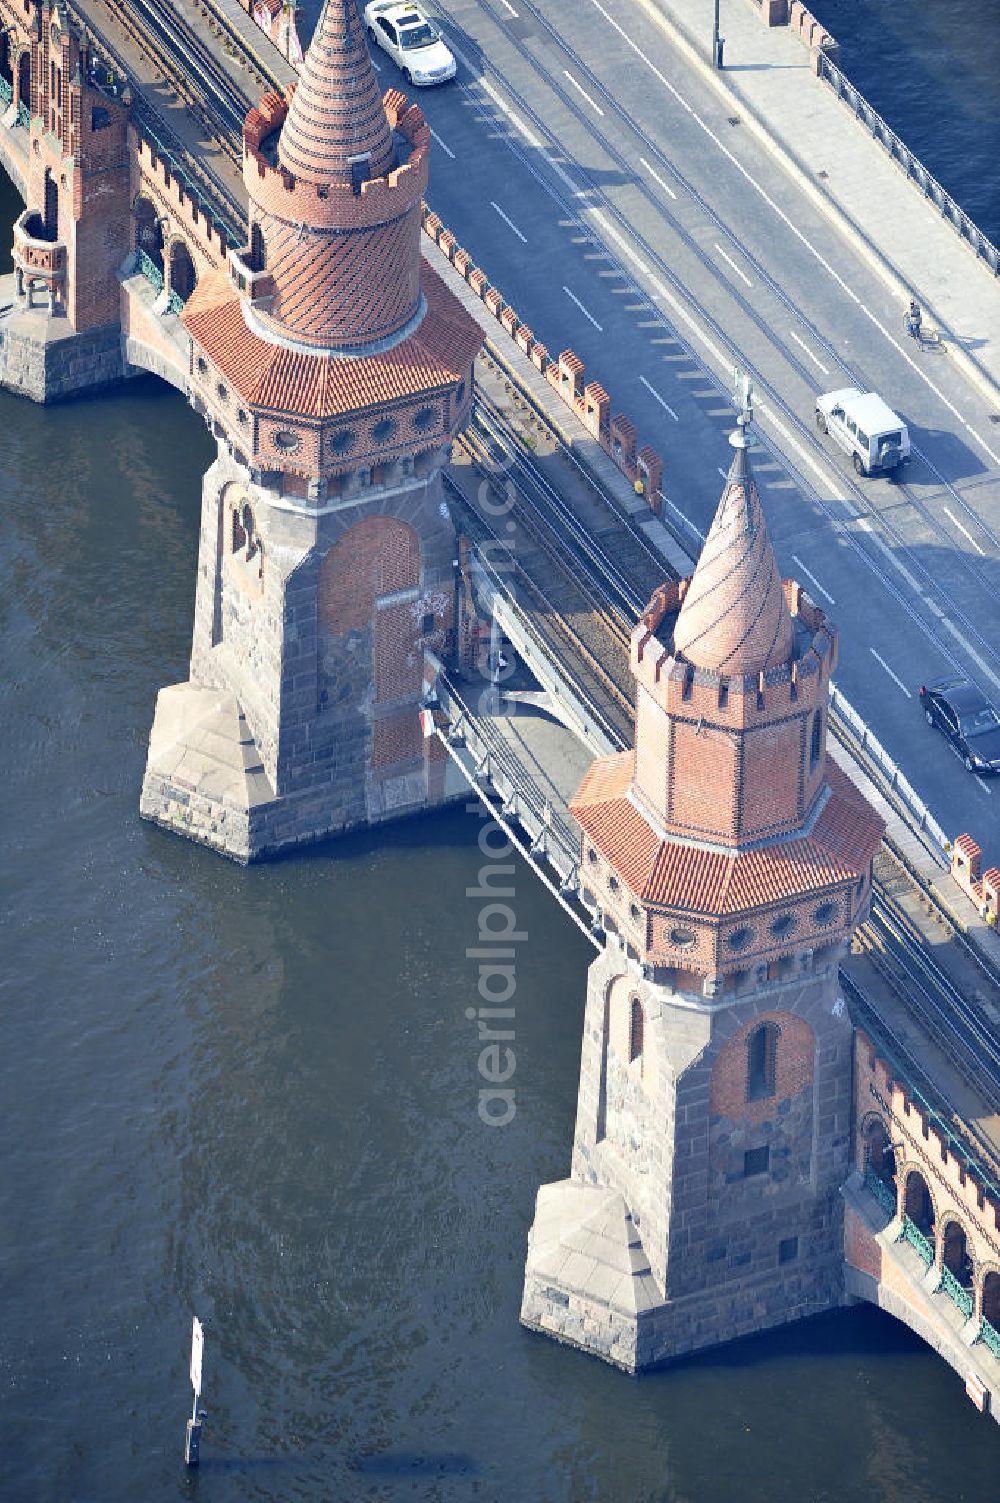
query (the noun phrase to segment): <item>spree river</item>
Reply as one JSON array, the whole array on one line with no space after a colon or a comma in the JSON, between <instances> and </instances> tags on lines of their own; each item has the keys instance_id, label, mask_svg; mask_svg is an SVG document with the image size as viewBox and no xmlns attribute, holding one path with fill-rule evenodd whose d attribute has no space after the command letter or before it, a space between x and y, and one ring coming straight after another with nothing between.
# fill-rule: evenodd
<instances>
[{"instance_id":1,"label":"spree river","mask_svg":"<svg viewBox=\"0 0 1000 1503\"><path fill-rule=\"evenodd\" d=\"M192 617L201 475L212 457L204 427L174 392L145 379L111 395L47 411L0 392L3 930L0 1084L5 1142L0 1167L0 1500L4 1503L126 1503L193 1498L219 1503L376 1499L597 1500L997 1503L997 1430L973 1412L955 1375L901 1326L865 1307L727 1348L637 1381L521 1330L517 1318L526 1235L537 1185L568 1172L588 946L525 867L517 867L515 908L523 931L516 978L516 1118L501 1130L479 1119L473 947L477 938L478 817L457 810L247 871L140 822L137 803L156 689L185 676ZM191 1314L206 1330L203 1463L197 1476L182 1467ZM19 201L0 180L0 224L11 224Z\"/></svg>"}]
</instances>

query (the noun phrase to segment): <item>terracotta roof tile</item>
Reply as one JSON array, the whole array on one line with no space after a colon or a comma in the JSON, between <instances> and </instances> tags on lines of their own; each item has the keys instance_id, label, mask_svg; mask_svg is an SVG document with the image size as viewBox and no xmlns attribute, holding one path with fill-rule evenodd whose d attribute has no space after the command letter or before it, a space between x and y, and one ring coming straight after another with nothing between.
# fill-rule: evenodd
<instances>
[{"instance_id":1,"label":"terracotta roof tile","mask_svg":"<svg viewBox=\"0 0 1000 1503\"><path fill-rule=\"evenodd\" d=\"M376 354L345 358L306 353L264 340L248 328L241 311L239 295L224 272L203 276L186 304L183 321L196 346L223 371L245 402L277 412L321 419L363 409L452 384L464 378L482 342L481 330L445 287L431 267L421 263L421 286L428 305L427 315L415 333L392 349Z\"/></svg>"},{"instance_id":2,"label":"terracotta roof tile","mask_svg":"<svg viewBox=\"0 0 1000 1503\"><path fill-rule=\"evenodd\" d=\"M648 903L718 917L729 916L848 881L864 871L883 834L884 825L840 768L830 762L826 771L831 793L811 833L748 851L730 853L659 839L627 797L631 778L631 756L626 754L596 762L586 775L570 807L585 833L637 895Z\"/></svg>"}]
</instances>

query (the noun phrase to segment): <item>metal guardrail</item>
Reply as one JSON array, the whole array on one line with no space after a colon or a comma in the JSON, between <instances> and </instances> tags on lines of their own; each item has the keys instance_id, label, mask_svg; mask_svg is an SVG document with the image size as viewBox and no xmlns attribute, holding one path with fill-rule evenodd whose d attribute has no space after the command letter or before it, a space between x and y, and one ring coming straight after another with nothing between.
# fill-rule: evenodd
<instances>
[{"instance_id":1,"label":"metal guardrail","mask_svg":"<svg viewBox=\"0 0 1000 1503\"><path fill-rule=\"evenodd\" d=\"M908 1216L904 1215L900 1234L897 1240L907 1242L913 1246L928 1267L932 1266L935 1260L935 1256L933 1243L925 1236Z\"/></svg>"},{"instance_id":2,"label":"metal guardrail","mask_svg":"<svg viewBox=\"0 0 1000 1503\"><path fill-rule=\"evenodd\" d=\"M164 278L162 270L144 250L138 249L137 254L139 269L158 295L163 290Z\"/></svg>"},{"instance_id":3,"label":"metal guardrail","mask_svg":"<svg viewBox=\"0 0 1000 1503\"><path fill-rule=\"evenodd\" d=\"M942 853L950 846L949 838L911 784L878 739L836 686L830 685L830 709L847 727L867 756L875 763L890 787L900 798L921 829L936 843Z\"/></svg>"},{"instance_id":4,"label":"metal guardrail","mask_svg":"<svg viewBox=\"0 0 1000 1503\"><path fill-rule=\"evenodd\" d=\"M983 1342L992 1352L995 1357L1000 1361L1000 1333L986 1317L982 1317L980 1329L975 1341Z\"/></svg>"},{"instance_id":5,"label":"metal guardrail","mask_svg":"<svg viewBox=\"0 0 1000 1503\"><path fill-rule=\"evenodd\" d=\"M941 1269L942 1277L941 1287L948 1295L967 1321L973 1315L974 1301L972 1294L964 1288L949 1268L945 1266Z\"/></svg>"},{"instance_id":6,"label":"metal guardrail","mask_svg":"<svg viewBox=\"0 0 1000 1503\"><path fill-rule=\"evenodd\" d=\"M895 1216L897 1211L897 1197L894 1187L878 1176L869 1166L864 1172L864 1186L891 1216Z\"/></svg>"},{"instance_id":7,"label":"metal guardrail","mask_svg":"<svg viewBox=\"0 0 1000 1503\"><path fill-rule=\"evenodd\" d=\"M990 241L877 112L871 106L835 64L821 51L818 57L818 73L869 130L873 137L940 211L942 216L987 264L995 275L1000 275L1000 250Z\"/></svg>"},{"instance_id":8,"label":"metal guardrail","mask_svg":"<svg viewBox=\"0 0 1000 1503\"><path fill-rule=\"evenodd\" d=\"M6 79L0 76L0 109L5 111L9 108L13 101L13 88L11 83Z\"/></svg>"}]
</instances>

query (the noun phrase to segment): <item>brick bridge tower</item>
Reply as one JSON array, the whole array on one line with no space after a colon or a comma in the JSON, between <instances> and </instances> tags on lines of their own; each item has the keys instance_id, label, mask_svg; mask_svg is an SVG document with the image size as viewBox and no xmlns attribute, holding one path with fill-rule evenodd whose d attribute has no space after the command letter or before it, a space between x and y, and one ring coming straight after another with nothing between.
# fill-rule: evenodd
<instances>
[{"instance_id":1,"label":"brick bridge tower","mask_svg":"<svg viewBox=\"0 0 1000 1503\"><path fill-rule=\"evenodd\" d=\"M442 652L452 627L454 535L439 475L450 441L468 418L480 331L420 255L421 209L428 173L429 130L419 109L392 90L381 99L355 0L326 0L298 85L289 100L272 93L247 115L244 130L244 176L250 203L248 244L229 255L229 270L202 277L182 316L191 338L190 396L219 441L219 456L205 477L190 679L159 694L141 803L142 814L244 861L298 842L419 810L445 795L445 763L435 738L423 743L418 720L426 647Z\"/></svg>"},{"instance_id":2,"label":"brick bridge tower","mask_svg":"<svg viewBox=\"0 0 1000 1503\"><path fill-rule=\"evenodd\" d=\"M826 752L828 686L837 651L836 631L795 582L780 579L748 457L745 417L732 440L736 450L710 534L692 578L660 588L631 637L631 663L637 686L635 751L595 761L572 803L583 832L582 879L602 911L608 946L590 968L572 1178L541 1188L529 1242L522 1321L632 1371L825 1309L844 1300L841 1186L851 1169L852 1026L838 988L838 957L869 908L872 860L883 825Z\"/></svg>"},{"instance_id":3,"label":"brick bridge tower","mask_svg":"<svg viewBox=\"0 0 1000 1503\"><path fill-rule=\"evenodd\" d=\"M0 383L42 402L120 381L126 372L121 334L119 267L129 252L130 174L128 133L129 95L116 81L111 88L79 25L61 5L40 0L30 21L30 47L21 51L16 70L17 106L30 123L28 152L22 169L11 163L15 176L20 176L27 206L14 224L13 243L15 298L0 320Z\"/></svg>"}]
</instances>

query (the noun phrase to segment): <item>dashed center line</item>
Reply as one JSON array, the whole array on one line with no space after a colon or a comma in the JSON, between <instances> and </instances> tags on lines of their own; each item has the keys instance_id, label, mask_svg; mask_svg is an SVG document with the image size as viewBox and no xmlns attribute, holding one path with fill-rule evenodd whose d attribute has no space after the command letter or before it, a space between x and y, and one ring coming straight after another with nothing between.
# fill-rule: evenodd
<instances>
[{"instance_id":1,"label":"dashed center line","mask_svg":"<svg viewBox=\"0 0 1000 1503\"><path fill-rule=\"evenodd\" d=\"M679 421L678 416L674 410L656 390L644 376L640 375L640 381L652 396L666 411L675 422Z\"/></svg>"},{"instance_id":2,"label":"dashed center line","mask_svg":"<svg viewBox=\"0 0 1000 1503\"><path fill-rule=\"evenodd\" d=\"M790 331L790 336L802 349L808 357L824 375L829 375L829 370L818 358L806 344L794 331Z\"/></svg>"},{"instance_id":3,"label":"dashed center line","mask_svg":"<svg viewBox=\"0 0 1000 1503\"><path fill-rule=\"evenodd\" d=\"M603 110L570 72L564 69L563 74L570 83L581 95L595 112L603 118L604 114Z\"/></svg>"},{"instance_id":4,"label":"dashed center line","mask_svg":"<svg viewBox=\"0 0 1000 1503\"><path fill-rule=\"evenodd\" d=\"M603 333L603 327L594 317L576 295L564 284L562 289L588 320L598 331Z\"/></svg>"},{"instance_id":5,"label":"dashed center line","mask_svg":"<svg viewBox=\"0 0 1000 1503\"><path fill-rule=\"evenodd\" d=\"M802 572L810 581L816 590L832 605L836 604L834 597L821 585L819 581L798 556L793 554L792 558Z\"/></svg>"},{"instance_id":6,"label":"dashed center line","mask_svg":"<svg viewBox=\"0 0 1000 1503\"><path fill-rule=\"evenodd\" d=\"M639 157L640 164L660 187L668 194L671 199L676 200L677 196L675 192L654 169L645 158Z\"/></svg>"},{"instance_id":7,"label":"dashed center line","mask_svg":"<svg viewBox=\"0 0 1000 1503\"><path fill-rule=\"evenodd\" d=\"M522 243L527 244L527 238L496 202L491 200L491 205L498 215L519 239Z\"/></svg>"},{"instance_id":8,"label":"dashed center line","mask_svg":"<svg viewBox=\"0 0 1000 1503\"><path fill-rule=\"evenodd\" d=\"M718 474L724 479L728 478L728 472L721 467L717 467Z\"/></svg>"},{"instance_id":9,"label":"dashed center line","mask_svg":"<svg viewBox=\"0 0 1000 1503\"><path fill-rule=\"evenodd\" d=\"M870 652L887 674L909 699L913 697L910 690L889 666L876 650L874 647L870 647Z\"/></svg>"},{"instance_id":10,"label":"dashed center line","mask_svg":"<svg viewBox=\"0 0 1000 1503\"><path fill-rule=\"evenodd\" d=\"M723 248L716 242L713 246L720 256L743 281L749 287L753 286L752 281L732 259Z\"/></svg>"},{"instance_id":11,"label":"dashed center line","mask_svg":"<svg viewBox=\"0 0 1000 1503\"><path fill-rule=\"evenodd\" d=\"M433 128L430 128L430 134L450 159L455 160L455 153L442 139Z\"/></svg>"},{"instance_id":12,"label":"dashed center line","mask_svg":"<svg viewBox=\"0 0 1000 1503\"><path fill-rule=\"evenodd\" d=\"M501 2L512 18L517 19L518 17L518 13L510 3L509 0L501 0Z\"/></svg>"},{"instance_id":13,"label":"dashed center line","mask_svg":"<svg viewBox=\"0 0 1000 1503\"><path fill-rule=\"evenodd\" d=\"M986 552L979 544L969 531L946 505L943 509L944 513L973 546L981 556L986 556Z\"/></svg>"}]
</instances>

